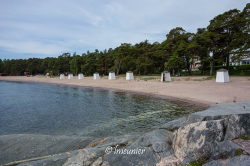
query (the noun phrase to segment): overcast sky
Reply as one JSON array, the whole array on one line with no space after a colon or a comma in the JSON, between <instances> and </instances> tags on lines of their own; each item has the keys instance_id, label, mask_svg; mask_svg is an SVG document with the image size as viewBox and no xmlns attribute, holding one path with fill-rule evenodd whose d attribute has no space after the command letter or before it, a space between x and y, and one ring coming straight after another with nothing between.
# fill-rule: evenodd
<instances>
[{"instance_id":1,"label":"overcast sky","mask_svg":"<svg viewBox=\"0 0 250 166\"><path fill-rule=\"evenodd\" d=\"M130 43L134 44L148 39L151 42L160 42L164 40L167 33L173 28L179 26L183 27L186 31L195 32L197 28L206 27L213 17L226 11L235 8L242 10L250 0L0 0L0 60L5 58L12 59L36 57L41 58L51 56L56 57L64 52L75 52L82 54L88 50L93 51L95 48L100 50L117 47L122 43Z\"/></svg>"}]
</instances>

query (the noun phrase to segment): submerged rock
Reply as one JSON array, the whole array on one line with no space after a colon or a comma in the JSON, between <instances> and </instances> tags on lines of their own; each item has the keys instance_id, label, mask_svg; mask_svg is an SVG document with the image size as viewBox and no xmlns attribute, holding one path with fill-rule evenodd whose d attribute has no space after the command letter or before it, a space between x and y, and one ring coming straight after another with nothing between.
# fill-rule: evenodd
<instances>
[{"instance_id":1,"label":"submerged rock","mask_svg":"<svg viewBox=\"0 0 250 166\"><path fill-rule=\"evenodd\" d=\"M96 139L85 137L63 136L36 135L32 134L14 134L12 135L4 135L0 136L0 164L4 164L10 162L19 160L23 160L37 157L53 155L54 154L61 153L84 148L93 141Z\"/></svg>"},{"instance_id":2,"label":"submerged rock","mask_svg":"<svg viewBox=\"0 0 250 166\"><path fill-rule=\"evenodd\" d=\"M186 117L183 117L179 118L175 120L169 122L159 127L161 129L165 129L171 131L173 131L181 127L187 125L185 124L189 124L187 123L187 119Z\"/></svg>"},{"instance_id":3,"label":"submerged rock","mask_svg":"<svg viewBox=\"0 0 250 166\"><path fill-rule=\"evenodd\" d=\"M15 165L32 165L36 166L41 165L47 166L62 165L85 165L96 164L98 163L97 159L104 154L107 146L113 146L119 144L124 144L124 145L132 143L138 136L136 135L127 135L115 137L101 138L94 138L62 136L57 136L22 134L15 135L0 136L0 146L0 151L0 158L1 164L11 163Z\"/></svg>"}]
</instances>

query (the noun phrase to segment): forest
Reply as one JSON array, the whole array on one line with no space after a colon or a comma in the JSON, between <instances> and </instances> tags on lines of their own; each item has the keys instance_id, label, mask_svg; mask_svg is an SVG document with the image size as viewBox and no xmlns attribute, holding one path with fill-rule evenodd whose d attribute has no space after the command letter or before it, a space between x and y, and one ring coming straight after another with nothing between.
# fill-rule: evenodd
<instances>
[{"instance_id":1,"label":"forest","mask_svg":"<svg viewBox=\"0 0 250 166\"><path fill-rule=\"evenodd\" d=\"M196 33L191 33L186 31L182 27L178 27L171 29L162 43L156 42L150 43L146 40L133 45L128 43L124 43L115 48L106 49L101 51L96 49L94 52L87 52L80 55L73 53L64 53L56 57L20 59L0 59L0 73L7 75L24 75L24 71L33 75L50 73L50 75L57 75L61 73L74 73L72 74L82 73L85 75L91 75L97 71L102 75L108 74L108 72L113 71L117 74L123 74L128 71L132 71L138 75L158 74L165 70L171 71L174 74L187 74L191 75L197 73L191 70L191 65L195 60L199 59L200 63L198 74L202 75L209 74L213 74L218 67L223 67L230 70L234 70L230 63L246 57L250 57L250 3L248 3L243 10L233 9L214 17L209 23L208 27L198 28ZM250 74L250 65L244 65L243 69Z\"/></svg>"}]
</instances>

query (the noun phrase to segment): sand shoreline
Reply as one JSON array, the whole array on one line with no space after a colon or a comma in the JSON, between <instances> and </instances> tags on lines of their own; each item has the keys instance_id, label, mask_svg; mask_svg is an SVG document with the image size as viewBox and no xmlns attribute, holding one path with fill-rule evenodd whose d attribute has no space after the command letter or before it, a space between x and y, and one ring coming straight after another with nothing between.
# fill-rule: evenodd
<instances>
[{"instance_id":1,"label":"sand shoreline","mask_svg":"<svg viewBox=\"0 0 250 166\"><path fill-rule=\"evenodd\" d=\"M202 80L197 77L179 77L174 80L177 80L172 82L166 83L161 83L158 79L147 81L140 80L128 81L124 80L124 78L120 78L116 80L108 80L105 77L100 80L93 80L92 77L87 77L83 80L79 80L76 78L69 80L68 79L60 80L58 77L54 78L37 77L11 76L0 77L0 80L5 81L31 82L46 83L75 86L82 86L92 88L106 89L111 90L123 92L127 92L150 96L169 100L183 102L198 106L204 108L219 103L239 102L246 101L250 101L250 93L250 77L231 77L231 82L226 84L222 83L217 83L213 80Z\"/></svg>"}]
</instances>

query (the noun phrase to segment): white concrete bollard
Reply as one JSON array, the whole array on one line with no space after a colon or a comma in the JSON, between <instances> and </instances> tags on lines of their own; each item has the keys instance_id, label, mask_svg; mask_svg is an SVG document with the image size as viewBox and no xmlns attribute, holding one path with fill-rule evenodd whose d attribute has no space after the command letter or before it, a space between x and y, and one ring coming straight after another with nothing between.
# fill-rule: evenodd
<instances>
[{"instance_id":1,"label":"white concrete bollard","mask_svg":"<svg viewBox=\"0 0 250 166\"><path fill-rule=\"evenodd\" d=\"M64 74L60 74L60 79L65 79L65 75Z\"/></svg>"},{"instance_id":2,"label":"white concrete bollard","mask_svg":"<svg viewBox=\"0 0 250 166\"><path fill-rule=\"evenodd\" d=\"M134 80L133 72L130 72L130 71L126 73L126 80Z\"/></svg>"},{"instance_id":3,"label":"white concrete bollard","mask_svg":"<svg viewBox=\"0 0 250 166\"><path fill-rule=\"evenodd\" d=\"M230 80L229 79L229 75L228 70L224 69L221 69L217 71L216 76L216 82L223 83L229 82Z\"/></svg>"},{"instance_id":4,"label":"white concrete bollard","mask_svg":"<svg viewBox=\"0 0 250 166\"><path fill-rule=\"evenodd\" d=\"M169 82L172 81L171 77L170 72L162 72L161 75L161 82L165 82L165 81Z\"/></svg>"},{"instance_id":5,"label":"white concrete bollard","mask_svg":"<svg viewBox=\"0 0 250 166\"><path fill-rule=\"evenodd\" d=\"M78 74L78 79L84 79L84 75L81 73Z\"/></svg>"},{"instance_id":6,"label":"white concrete bollard","mask_svg":"<svg viewBox=\"0 0 250 166\"><path fill-rule=\"evenodd\" d=\"M94 81L95 80L99 80L100 78L99 73L94 73L93 76Z\"/></svg>"},{"instance_id":7,"label":"white concrete bollard","mask_svg":"<svg viewBox=\"0 0 250 166\"><path fill-rule=\"evenodd\" d=\"M113 72L109 72L109 74L108 79L111 80L115 80L116 78L115 73Z\"/></svg>"},{"instance_id":8,"label":"white concrete bollard","mask_svg":"<svg viewBox=\"0 0 250 166\"><path fill-rule=\"evenodd\" d=\"M73 79L73 74L68 74L68 79Z\"/></svg>"}]
</instances>

